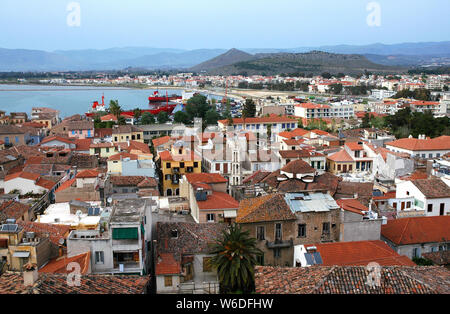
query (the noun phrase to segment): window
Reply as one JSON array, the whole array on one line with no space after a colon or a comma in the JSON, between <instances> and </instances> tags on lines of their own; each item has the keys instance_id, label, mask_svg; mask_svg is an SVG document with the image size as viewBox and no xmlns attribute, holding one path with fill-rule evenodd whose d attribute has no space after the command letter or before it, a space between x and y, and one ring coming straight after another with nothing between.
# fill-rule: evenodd
<instances>
[{"instance_id":1,"label":"window","mask_svg":"<svg viewBox=\"0 0 450 314\"><path fill-rule=\"evenodd\" d=\"M171 163L166 163L166 168L169 169L171 168Z\"/></svg>"},{"instance_id":2,"label":"window","mask_svg":"<svg viewBox=\"0 0 450 314\"><path fill-rule=\"evenodd\" d=\"M184 162L180 162L180 168L184 168L185 167L185 163Z\"/></svg>"},{"instance_id":3,"label":"window","mask_svg":"<svg viewBox=\"0 0 450 314\"><path fill-rule=\"evenodd\" d=\"M341 165L338 165L338 171L341 171Z\"/></svg>"},{"instance_id":4,"label":"window","mask_svg":"<svg viewBox=\"0 0 450 314\"><path fill-rule=\"evenodd\" d=\"M299 224L298 227L298 237L306 237L306 224Z\"/></svg>"},{"instance_id":5,"label":"window","mask_svg":"<svg viewBox=\"0 0 450 314\"><path fill-rule=\"evenodd\" d=\"M198 166L198 162L194 162L194 168L197 168Z\"/></svg>"},{"instance_id":6,"label":"window","mask_svg":"<svg viewBox=\"0 0 450 314\"><path fill-rule=\"evenodd\" d=\"M428 204L427 210L428 212L432 212L433 208L433 204Z\"/></svg>"},{"instance_id":7,"label":"window","mask_svg":"<svg viewBox=\"0 0 450 314\"><path fill-rule=\"evenodd\" d=\"M172 276L164 276L164 281L165 287L171 287L173 284L172 280Z\"/></svg>"},{"instance_id":8,"label":"window","mask_svg":"<svg viewBox=\"0 0 450 314\"><path fill-rule=\"evenodd\" d=\"M280 248L276 248L275 250L274 248L274 258L280 258L281 256L281 250Z\"/></svg>"},{"instance_id":9,"label":"window","mask_svg":"<svg viewBox=\"0 0 450 314\"><path fill-rule=\"evenodd\" d=\"M257 239L260 240L265 240L265 230L264 226L258 226L257 229Z\"/></svg>"},{"instance_id":10,"label":"window","mask_svg":"<svg viewBox=\"0 0 450 314\"><path fill-rule=\"evenodd\" d=\"M170 174L166 174L165 176L165 180L170 180L171 179L171 175Z\"/></svg>"},{"instance_id":11,"label":"window","mask_svg":"<svg viewBox=\"0 0 450 314\"><path fill-rule=\"evenodd\" d=\"M106 148L106 153L109 153L110 151L110 149L108 148Z\"/></svg>"},{"instance_id":12,"label":"window","mask_svg":"<svg viewBox=\"0 0 450 314\"><path fill-rule=\"evenodd\" d=\"M418 257L416 258L420 257L421 253L420 255L420 248L414 248L413 251L413 258Z\"/></svg>"},{"instance_id":13,"label":"window","mask_svg":"<svg viewBox=\"0 0 450 314\"><path fill-rule=\"evenodd\" d=\"M113 240L132 239L138 239L138 228L113 228L113 232L112 236Z\"/></svg>"},{"instance_id":14,"label":"window","mask_svg":"<svg viewBox=\"0 0 450 314\"><path fill-rule=\"evenodd\" d=\"M260 254L262 255L256 255L257 264L261 266L264 266L264 253Z\"/></svg>"},{"instance_id":15,"label":"window","mask_svg":"<svg viewBox=\"0 0 450 314\"><path fill-rule=\"evenodd\" d=\"M15 138L15 142L18 143L19 143L19 138L17 135Z\"/></svg>"},{"instance_id":16,"label":"window","mask_svg":"<svg viewBox=\"0 0 450 314\"><path fill-rule=\"evenodd\" d=\"M444 215L445 203L440 203L440 215L443 216Z\"/></svg>"},{"instance_id":17,"label":"window","mask_svg":"<svg viewBox=\"0 0 450 314\"><path fill-rule=\"evenodd\" d=\"M218 163L215 164L215 169L216 171L220 171L220 164Z\"/></svg>"},{"instance_id":18,"label":"window","mask_svg":"<svg viewBox=\"0 0 450 314\"><path fill-rule=\"evenodd\" d=\"M141 139L141 135L139 134L137 134L137 139Z\"/></svg>"},{"instance_id":19,"label":"window","mask_svg":"<svg viewBox=\"0 0 450 314\"><path fill-rule=\"evenodd\" d=\"M325 222L324 224L323 222L322 234L324 235L328 235L330 232L330 224L329 222Z\"/></svg>"},{"instance_id":20,"label":"window","mask_svg":"<svg viewBox=\"0 0 450 314\"><path fill-rule=\"evenodd\" d=\"M276 223L278 224L275 224L275 239L277 240L281 240L282 238L282 225L280 223Z\"/></svg>"},{"instance_id":21,"label":"window","mask_svg":"<svg viewBox=\"0 0 450 314\"><path fill-rule=\"evenodd\" d=\"M114 141L117 142L118 141L118 137L116 137L118 136L114 137Z\"/></svg>"},{"instance_id":22,"label":"window","mask_svg":"<svg viewBox=\"0 0 450 314\"><path fill-rule=\"evenodd\" d=\"M203 257L203 272L212 272L211 258L209 257Z\"/></svg>"},{"instance_id":23,"label":"window","mask_svg":"<svg viewBox=\"0 0 450 314\"><path fill-rule=\"evenodd\" d=\"M409 191L406 191L406 195L410 196L408 195L410 195Z\"/></svg>"},{"instance_id":24,"label":"window","mask_svg":"<svg viewBox=\"0 0 450 314\"><path fill-rule=\"evenodd\" d=\"M393 207L396 211L397 207L397 203L393 203Z\"/></svg>"},{"instance_id":25,"label":"window","mask_svg":"<svg viewBox=\"0 0 450 314\"><path fill-rule=\"evenodd\" d=\"M408 201L406 207L407 208L411 208L411 203L412 202Z\"/></svg>"},{"instance_id":26,"label":"window","mask_svg":"<svg viewBox=\"0 0 450 314\"><path fill-rule=\"evenodd\" d=\"M208 214L206 215L207 221L208 222L214 222L215 220L215 214Z\"/></svg>"},{"instance_id":27,"label":"window","mask_svg":"<svg viewBox=\"0 0 450 314\"><path fill-rule=\"evenodd\" d=\"M102 251L96 251L95 254L95 264L104 264L104 252Z\"/></svg>"}]
</instances>

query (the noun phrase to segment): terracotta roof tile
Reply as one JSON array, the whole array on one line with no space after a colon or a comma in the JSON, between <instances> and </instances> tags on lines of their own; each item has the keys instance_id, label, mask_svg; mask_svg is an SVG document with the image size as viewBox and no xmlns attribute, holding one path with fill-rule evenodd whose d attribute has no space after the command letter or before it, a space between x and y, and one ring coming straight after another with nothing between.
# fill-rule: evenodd
<instances>
[{"instance_id":1,"label":"terracotta roof tile","mask_svg":"<svg viewBox=\"0 0 450 314\"><path fill-rule=\"evenodd\" d=\"M80 274L85 275L89 273L90 267L90 260L91 254L89 250L88 252L84 253L71 257L66 256L54 259L50 261L43 267L38 271L44 273L56 273L67 274L72 272L71 267L67 271L67 266L71 263L77 263L80 267Z\"/></svg>"},{"instance_id":2,"label":"terracotta roof tile","mask_svg":"<svg viewBox=\"0 0 450 314\"><path fill-rule=\"evenodd\" d=\"M245 199L240 202L236 220L237 223L250 223L257 222L272 221L295 220L296 217L287 204L282 194L272 194L250 199Z\"/></svg>"},{"instance_id":3,"label":"terracotta roof tile","mask_svg":"<svg viewBox=\"0 0 450 314\"><path fill-rule=\"evenodd\" d=\"M385 238L397 245L402 245L422 243L427 243L440 242L444 239L450 239L450 216L434 216L432 217L415 217L390 220L386 224L381 226L381 235Z\"/></svg>"}]
</instances>

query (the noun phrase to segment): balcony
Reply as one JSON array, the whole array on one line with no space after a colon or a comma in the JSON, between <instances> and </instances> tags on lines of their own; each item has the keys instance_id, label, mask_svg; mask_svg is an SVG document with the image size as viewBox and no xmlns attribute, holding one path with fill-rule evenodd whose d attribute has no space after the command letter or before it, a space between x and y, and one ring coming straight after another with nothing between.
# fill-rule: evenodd
<instances>
[{"instance_id":1,"label":"balcony","mask_svg":"<svg viewBox=\"0 0 450 314\"><path fill-rule=\"evenodd\" d=\"M284 248L288 248L293 246L293 241L292 239L288 240L282 240L278 239L272 242L270 241L266 241L266 246L270 249Z\"/></svg>"}]
</instances>

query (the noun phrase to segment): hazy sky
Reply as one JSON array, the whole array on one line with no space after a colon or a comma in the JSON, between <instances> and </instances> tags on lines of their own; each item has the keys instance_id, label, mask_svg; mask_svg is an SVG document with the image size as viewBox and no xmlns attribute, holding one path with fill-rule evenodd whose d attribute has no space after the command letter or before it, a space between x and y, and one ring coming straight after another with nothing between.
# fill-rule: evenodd
<instances>
[{"instance_id":1,"label":"hazy sky","mask_svg":"<svg viewBox=\"0 0 450 314\"><path fill-rule=\"evenodd\" d=\"M63 49L76 49L138 46L193 49L202 48L287 48L307 46L350 44L391 43L450 40L449 0L263 0L55 0L0 0L0 47L50 50ZM80 27L68 26L67 19L71 11L67 11L67 5L72 2L80 3ZM375 9L367 10L367 5L372 2L378 3L380 8L380 26L369 26L366 19Z\"/></svg>"}]
</instances>

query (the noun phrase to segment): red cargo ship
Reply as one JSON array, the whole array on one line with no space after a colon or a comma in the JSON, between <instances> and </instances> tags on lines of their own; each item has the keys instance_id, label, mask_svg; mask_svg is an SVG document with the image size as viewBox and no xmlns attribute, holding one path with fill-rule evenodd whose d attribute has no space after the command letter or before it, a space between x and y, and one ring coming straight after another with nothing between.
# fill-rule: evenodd
<instances>
[{"instance_id":1,"label":"red cargo ship","mask_svg":"<svg viewBox=\"0 0 450 314\"><path fill-rule=\"evenodd\" d=\"M166 92L166 96L160 96L159 92L157 91L155 91L152 96L149 97L149 104L152 103L159 102L159 103L173 100L182 99L182 97L180 96L173 96L169 97Z\"/></svg>"}]
</instances>

